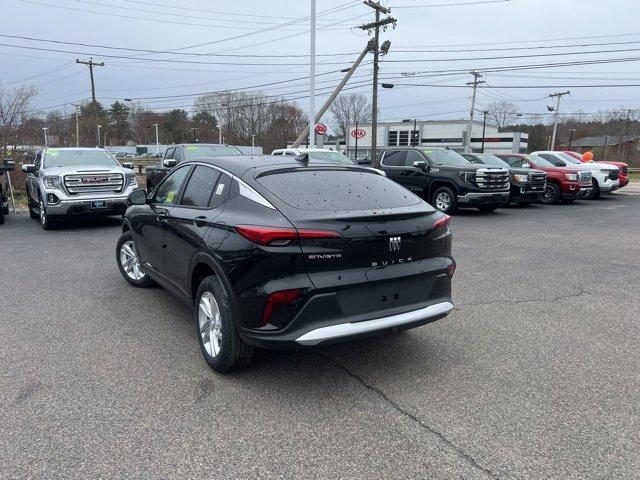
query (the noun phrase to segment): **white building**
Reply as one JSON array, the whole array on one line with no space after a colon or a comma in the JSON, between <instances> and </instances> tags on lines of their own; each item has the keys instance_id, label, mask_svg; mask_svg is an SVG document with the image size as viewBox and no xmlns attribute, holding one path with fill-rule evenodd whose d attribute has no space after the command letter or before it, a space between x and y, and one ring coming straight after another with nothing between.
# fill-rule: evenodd
<instances>
[{"instance_id":1,"label":"white building","mask_svg":"<svg viewBox=\"0 0 640 480\"><path fill-rule=\"evenodd\" d=\"M406 120L398 122L379 122L377 129L377 148L397 146L412 146L449 147L461 152L464 148L466 135L467 120L422 121ZM528 134L519 132L499 133L496 126L487 123L485 127L484 142L484 153L527 153ZM357 157L362 158L370 154L371 146L371 124L359 125L360 135L364 132L364 136L358 139L357 146L358 150ZM474 120L472 127L471 142L472 151L478 153L482 152L483 121ZM356 157L355 125L349 125L349 134L345 142L340 148L352 158Z\"/></svg>"}]
</instances>

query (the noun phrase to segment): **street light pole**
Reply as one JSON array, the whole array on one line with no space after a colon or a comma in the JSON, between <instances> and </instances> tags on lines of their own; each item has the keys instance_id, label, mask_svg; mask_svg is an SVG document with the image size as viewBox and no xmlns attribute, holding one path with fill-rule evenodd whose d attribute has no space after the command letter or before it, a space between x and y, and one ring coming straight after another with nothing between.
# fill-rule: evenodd
<instances>
[{"instance_id":1,"label":"street light pole","mask_svg":"<svg viewBox=\"0 0 640 480\"><path fill-rule=\"evenodd\" d=\"M159 154L159 135L158 128L159 124L155 123L153 125L155 129L156 143L156 155Z\"/></svg>"},{"instance_id":2,"label":"street light pole","mask_svg":"<svg viewBox=\"0 0 640 480\"><path fill-rule=\"evenodd\" d=\"M99 149L101 145L101 125L97 125L97 134L98 143L97 145Z\"/></svg>"},{"instance_id":3,"label":"street light pole","mask_svg":"<svg viewBox=\"0 0 640 480\"><path fill-rule=\"evenodd\" d=\"M485 110L481 113L483 113L483 124L482 141L482 145L481 149L483 154L485 153L485 141L486 121L486 117L489 111Z\"/></svg>"},{"instance_id":4,"label":"street light pole","mask_svg":"<svg viewBox=\"0 0 640 480\"><path fill-rule=\"evenodd\" d=\"M310 25L310 92L309 115L309 148L315 148L315 118L316 114L315 109L315 81L316 59L316 0L311 0Z\"/></svg>"},{"instance_id":5,"label":"street light pole","mask_svg":"<svg viewBox=\"0 0 640 480\"><path fill-rule=\"evenodd\" d=\"M76 146L78 149L80 145L79 134L79 107L80 106L76 105L75 117L76 137Z\"/></svg>"},{"instance_id":6,"label":"street light pole","mask_svg":"<svg viewBox=\"0 0 640 480\"><path fill-rule=\"evenodd\" d=\"M48 147L48 142L47 133L48 129L47 127L43 127L44 135L45 148Z\"/></svg>"}]
</instances>

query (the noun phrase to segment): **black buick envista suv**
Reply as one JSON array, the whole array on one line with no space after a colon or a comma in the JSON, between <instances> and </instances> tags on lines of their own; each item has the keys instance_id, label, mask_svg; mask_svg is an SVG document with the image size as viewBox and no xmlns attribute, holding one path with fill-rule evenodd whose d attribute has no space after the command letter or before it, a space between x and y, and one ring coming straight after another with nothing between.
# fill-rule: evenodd
<instances>
[{"instance_id":1,"label":"black buick envista suv","mask_svg":"<svg viewBox=\"0 0 640 480\"><path fill-rule=\"evenodd\" d=\"M451 236L448 217L396 183L368 168L315 161L300 157L267 156L245 157L200 158L180 164L147 196L143 189L131 193L123 224L123 232L117 244L116 257L121 274L130 284L144 288L157 282L194 308L198 340L205 359L214 370L224 372L247 365L254 347L277 349L300 348L415 327L444 317L452 310L451 279L456 265L451 256Z\"/></svg>"}]
</instances>

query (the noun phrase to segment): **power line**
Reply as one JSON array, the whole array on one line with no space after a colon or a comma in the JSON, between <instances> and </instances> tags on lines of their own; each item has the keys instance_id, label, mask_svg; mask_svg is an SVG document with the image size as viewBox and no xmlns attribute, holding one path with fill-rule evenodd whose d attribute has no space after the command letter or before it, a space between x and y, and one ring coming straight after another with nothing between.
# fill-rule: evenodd
<instances>
[{"instance_id":1,"label":"power line","mask_svg":"<svg viewBox=\"0 0 640 480\"><path fill-rule=\"evenodd\" d=\"M33 76L9 82L3 82L5 83L0 82L0 85L4 86L11 85L24 82L30 80L41 77L42 76L60 71L70 67L74 62L67 62L67 63Z\"/></svg>"},{"instance_id":2,"label":"power line","mask_svg":"<svg viewBox=\"0 0 640 480\"><path fill-rule=\"evenodd\" d=\"M636 41L617 42L591 43L560 45L544 45L520 47L485 48L465 49L452 49L442 50L420 49L410 49L414 47L394 47L394 51L401 53L450 53L473 52L505 51L522 50L534 50L558 48L572 48L596 46L621 45L634 44L640 43L640 39Z\"/></svg>"},{"instance_id":3,"label":"power line","mask_svg":"<svg viewBox=\"0 0 640 480\"><path fill-rule=\"evenodd\" d=\"M507 3L512 0L478 0L476 1L471 1L454 3L436 4L409 5L401 6L394 6L394 9L404 9L411 8L409 9L420 8L448 7L455 6L465 6L482 4L503 3Z\"/></svg>"}]
</instances>

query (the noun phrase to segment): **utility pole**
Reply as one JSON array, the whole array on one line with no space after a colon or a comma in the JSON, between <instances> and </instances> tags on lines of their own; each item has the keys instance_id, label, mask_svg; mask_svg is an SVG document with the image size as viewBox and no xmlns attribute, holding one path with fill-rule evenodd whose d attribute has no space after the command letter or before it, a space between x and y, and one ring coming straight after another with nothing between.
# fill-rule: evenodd
<instances>
[{"instance_id":1,"label":"utility pole","mask_svg":"<svg viewBox=\"0 0 640 480\"><path fill-rule=\"evenodd\" d=\"M550 146L550 150L555 150L556 137L557 131L559 112L560 104L560 100L562 96L570 94L570 90L565 92L559 92L549 95L550 98L556 98L557 100L554 115L554 124Z\"/></svg>"},{"instance_id":2,"label":"utility pole","mask_svg":"<svg viewBox=\"0 0 640 480\"><path fill-rule=\"evenodd\" d=\"M102 147L101 146L101 131L102 125L98 124L97 127L97 132L98 148Z\"/></svg>"},{"instance_id":3,"label":"utility pole","mask_svg":"<svg viewBox=\"0 0 640 480\"><path fill-rule=\"evenodd\" d=\"M604 139L604 143L602 155L601 161L606 159L606 152L608 141L608 135L605 134Z\"/></svg>"},{"instance_id":4,"label":"utility pole","mask_svg":"<svg viewBox=\"0 0 640 480\"><path fill-rule=\"evenodd\" d=\"M575 129L571 129L570 131L570 135L568 147L568 150L571 151L572 145L573 136L576 131Z\"/></svg>"},{"instance_id":5,"label":"utility pole","mask_svg":"<svg viewBox=\"0 0 640 480\"><path fill-rule=\"evenodd\" d=\"M356 118L355 125L355 155L354 159L357 163L358 155L358 136L359 138L358 131L358 121ZM348 135L347 133L347 139L345 140L348 140L349 133Z\"/></svg>"},{"instance_id":6,"label":"utility pole","mask_svg":"<svg viewBox=\"0 0 640 480\"><path fill-rule=\"evenodd\" d=\"M478 79L482 77L481 74L473 70L470 72L474 79L472 82L468 82L467 85L472 85L473 87L472 99L470 113L470 117L467 125L466 132L466 136L465 153L471 153L471 139L474 116L477 90L477 85L487 83Z\"/></svg>"},{"instance_id":7,"label":"utility pole","mask_svg":"<svg viewBox=\"0 0 640 480\"><path fill-rule=\"evenodd\" d=\"M632 109L628 109L627 112L626 120L624 126L622 135L619 140L618 147L616 153L616 157L619 158L622 146L625 140L625 137L627 133L628 127L630 121L630 117Z\"/></svg>"},{"instance_id":8,"label":"utility pole","mask_svg":"<svg viewBox=\"0 0 640 480\"><path fill-rule=\"evenodd\" d=\"M372 0L365 0L363 4L375 10L375 22L362 25L358 28L369 31L374 30L373 45L374 59L373 70L372 113L371 150L370 156L373 167L377 167L377 116L378 112L377 101L378 86L379 66L379 58L380 48L379 37L380 27L385 27L389 24L396 25L397 21L394 17L388 17L382 20L380 18L381 14L389 14L391 10Z\"/></svg>"},{"instance_id":9,"label":"utility pole","mask_svg":"<svg viewBox=\"0 0 640 480\"><path fill-rule=\"evenodd\" d=\"M83 61L76 59L76 64L83 64L89 67L91 83L92 101L94 103L96 102L95 87L94 77L93 72L93 67L98 66L105 66L104 62L93 62L91 57L89 61Z\"/></svg>"},{"instance_id":10,"label":"utility pole","mask_svg":"<svg viewBox=\"0 0 640 480\"><path fill-rule=\"evenodd\" d=\"M48 129L47 127L43 127L44 137L45 148L48 147L48 140L47 133Z\"/></svg>"},{"instance_id":11,"label":"utility pole","mask_svg":"<svg viewBox=\"0 0 640 480\"><path fill-rule=\"evenodd\" d=\"M316 47L316 0L311 0L310 25L310 95L309 99L310 103L309 110L309 148L315 148L315 118L316 114L315 109L315 91Z\"/></svg>"},{"instance_id":12,"label":"utility pole","mask_svg":"<svg viewBox=\"0 0 640 480\"><path fill-rule=\"evenodd\" d=\"M358 67L368 52L372 51L373 42L371 39L365 48L343 78L336 87L330 96L316 114L313 124L317 123L321 119L323 115L330 106L342 89ZM292 148L298 148L306 138L309 138L309 125L306 126L293 143Z\"/></svg>"}]
</instances>

